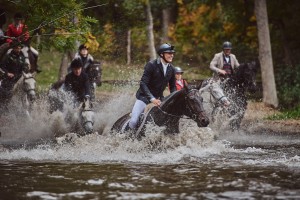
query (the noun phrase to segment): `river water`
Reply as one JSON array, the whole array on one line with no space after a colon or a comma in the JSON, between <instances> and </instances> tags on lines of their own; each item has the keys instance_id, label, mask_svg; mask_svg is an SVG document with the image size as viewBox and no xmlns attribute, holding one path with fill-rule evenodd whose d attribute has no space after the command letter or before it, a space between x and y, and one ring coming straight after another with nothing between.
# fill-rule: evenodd
<instances>
[{"instance_id":1,"label":"river water","mask_svg":"<svg viewBox=\"0 0 300 200\"><path fill-rule=\"evenodd\" d=\"M56 112L48 115L43 102L38 103L32 114L32 121L17 116L12 113L2 117L0 130L2 134L0 139L2 146L0 150L0 199L91 199L300 199L300 136L295 134L276 134L263 131L259 133L253 133L249 130L242 130L238 132L226 132L209 128L198 128L195 123L188 120L181 120L181 134L174 136L165 136L160 133L162 128L152 126L147 129L147 136L140 141L130 140L121 135L110 135L109 130L115 120L131 109L134 96L122 95L118 98L103 103L97 110L95 127L98 132L81 138L74 138L71 142L64 144L57 144L50 141L53 135L67 130L62 121L64 114Z\"/></svg>"}]
</instances>

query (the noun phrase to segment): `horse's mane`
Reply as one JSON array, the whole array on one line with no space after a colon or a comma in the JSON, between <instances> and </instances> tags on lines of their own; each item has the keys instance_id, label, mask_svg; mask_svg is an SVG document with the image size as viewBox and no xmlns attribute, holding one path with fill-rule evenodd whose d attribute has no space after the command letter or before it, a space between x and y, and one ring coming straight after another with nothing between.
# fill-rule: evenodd
<instances>
[{"instance_id":1,"label":"horse's mane","mask_svg":"<svg viewBox=\"0 0 300 200\"><path fill-rule=\"evenodd\" d=\"M163 108L168 105L169 105L171 101L186 92L186 90L184 87L183 89L176 91L165 97L160 106L162 108Z\"/></svg>"},{"instance_id":2,"label":"horse's mane","mask_svg":"<svg viewBox=\"0 0 300 200\"><path fill-rule=\"evenodd\" d=\"M23 81L24 79L24 75L22 74L18 81L14 84L13 90L15 93Z\"/></svg>"}]
</instances>

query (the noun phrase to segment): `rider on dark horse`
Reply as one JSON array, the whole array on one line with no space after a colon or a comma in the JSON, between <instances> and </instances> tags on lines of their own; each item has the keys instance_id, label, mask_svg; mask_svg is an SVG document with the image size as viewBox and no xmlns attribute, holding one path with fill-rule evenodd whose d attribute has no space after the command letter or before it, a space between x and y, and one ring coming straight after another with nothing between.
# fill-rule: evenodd
<instances>
[{"instance_id":1,"label":"rider on dark horse","mask_svg":"<svg viewBox=\"0 0 300 200\"><path fill-rule=\"evenodd\" d=\"M16 40L23 43L24 44L22 50L23 55L25 56L25 60L29 67L30 69L30 64L28 52L29 48L35 57L37 62L38 56L38 51L29 45L29 34L27 26L23 23L22 24L23 18L22 14L18 13L17 12L14 16L14 22L9 25L8 28L6 32L6 36L11 37L6 40L7 44L11 44L13 40L12 38L16 38ZM41 71L37 68L36 71L39 72ZM8 51L8 52L9 53L11 50Z\"/></svg>"},{"instance_id":2,"label":"rider on dark horse","mask_svg":"<svg viewBox=\"0 0 300 200\"><path fill-rule=\"evenodd\" d=\"M29 71L29 67L25 60L25 57L22 51L22 44L17 41L13 41L15 42L11 43L12 51L8 54L6 56L2 65L1 66L2 71L4 72L4 76L0 87L0 93L1 99L5 100L9 100L12 95L12 91L15 84L21 77L22 76L22 72L28 73Z\"/></svg>"},{"instance_id":3,"label":"rider on dark horse","mask_svg":"<svg viewBox=\"0 0 300 200\"><path fill-rule=\"evenodd\" d=\"M234 72L235 69L240 65L235 55L231 53L232 45L229 41L227 41L223 43L223 51L214 55L214 57L210 64L210 69L214 72L214 76L215 80L221 79L221 81L222 81L227 78L231 78L230 77Z\"/></svg>"},{"instance_id":4,"label":"rider on dark horse","mask_svg":"<svg viewBox=\"0 0 300 200\"><path fill-rule=\"evenodd\" d=\"M176 91L175 80L175 72L174 68L171 63L173 59L175 51L173 46L166 43L161 45L157 51L159 58L156 59L149 62L145 65L143 74L140 83L140 87L136 94L136 101L132 110L131 117L127 130L131 129L132 130L136 129L138 124L139 118L145 108L147 104L152 103L156 106L160 105L163 98L163 92L169 83L170 91L171 93Z\"/></svg>"},{"instance_id":5,"label":"rider on dark horse","mask_svg":"<svg viewBox=\"0 0 300 200\"><path fill-rule=\"evenodd\" d=\"M75 98L75 103L85 102L84 101L84 100L90 99L90 89L88 76L83 70L82 62L80 60L76 59L71 62L71 70L73 71L66 75L65 80L65 89L68 91L73 93L76 99Z\"/></svg>"}]
</instances>

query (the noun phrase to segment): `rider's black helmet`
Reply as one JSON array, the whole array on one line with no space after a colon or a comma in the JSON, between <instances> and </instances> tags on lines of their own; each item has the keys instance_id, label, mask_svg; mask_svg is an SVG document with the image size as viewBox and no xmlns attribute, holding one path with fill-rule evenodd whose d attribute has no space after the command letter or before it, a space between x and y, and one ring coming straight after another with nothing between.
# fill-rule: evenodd
<instances>
[{"instance_id":1,"label":"rider's black helmet","mask_svg":"<svg viewBox=\"0 0 300 200\"><path fill-rule=\"evenodd\" d=\"M227 41L226 40L223 44L223 49L232 49L232 45L231 42Z\"/></svg>"},{"instance_id":2,"label":"rider's black helmet","mask_svg":"<svg viewBox=\"0 0 300 200\"><path fill-rule=\"evenodd\" d=\"M175 73L184 73L184 71L179 67L175 67Z\"/></svg>"},{"instance_id":3,"label":"rider's black helmet","mask_svg":"<svg viewBox=\"0 0 300 200\"><path fill-rule=\"evenodd\" d=\"M167 43L163 44L158 48L157 53L159 55L163 53L175 53L174 46L171 45Z\"/></svg>"},{"instance_id":4,"label":"rider's black helmet","mask_svg":"<svg viewBox=\"0 0 300 200\"><path fill-rule=\"evenodd\" d=\"M86 45L82 44L79 46L79 51L81 51L83 49L87 49L88 51L88 47Z\"/></svg>"},{"instance_id":5,"label":"rider's black helmet","mask_svg":"<svg viewBox=\"0 0 300 200\"><path fill-rule=\"evenodd\" d=\"M73 69L82 68L83 66L83 65L80 59L74 59L71 63L70 67Z\"/></svg>"},{"instance_id":6,"label":"rider's black helmet","mask_svg":"<svg viewBox=\"0 0 300 200\"><path fill-rule=\"evenodd\" d=\"M19 20L23 19L23 17L21 13L17 13L14 15L14 19Z\"/></svg>"}]
</instances>

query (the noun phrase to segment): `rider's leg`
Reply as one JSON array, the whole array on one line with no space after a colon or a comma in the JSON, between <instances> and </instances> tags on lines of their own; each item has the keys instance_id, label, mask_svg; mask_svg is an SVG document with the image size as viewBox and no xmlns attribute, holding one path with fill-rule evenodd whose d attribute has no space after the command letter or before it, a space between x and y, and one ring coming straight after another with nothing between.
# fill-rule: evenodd
<instances>
[{"instance_id":1,"label":"rider's leg","mask_svg":"<svg viewBox=\"0 0 300 200\"><path fill-rule=\"evenodd\" d=\"M139 117L142 113L144 110L146 106L146 104L142 101L137 99L132 110L131 117L129 124L129 126L131 129L135 129L138 123Z\"/></svg>"},{"instance_id":2,"label":"rider's leg","mask_svg":"<svg viewBox=\"0 0 300 200\"><path fill-rule=\"evenodd\" d=\"M28 50L30 49L26 46L24 46L21 51L22 51L23 54L25 58L25 61L28 65L30 70L31 67L28 55Z\"/></svg>"},{"instance_id":3,"label":"rider's leg","mask_svg":"<svg viewBox=\"0 0 300 200\"><path fill-rule=\"evenodd\" d=\"M38 63L37 65L39 53L36 49L31 46L30 45L30 50L33 54L35 58L35 62L37 62L35 63L37 67L36 66L36 70L38 73L42 71L41 70L38 65Z\"/></svg>"}]
</instances>

